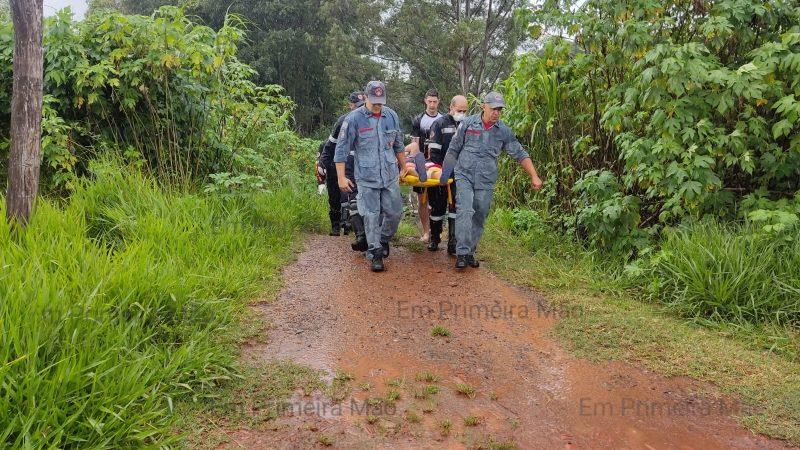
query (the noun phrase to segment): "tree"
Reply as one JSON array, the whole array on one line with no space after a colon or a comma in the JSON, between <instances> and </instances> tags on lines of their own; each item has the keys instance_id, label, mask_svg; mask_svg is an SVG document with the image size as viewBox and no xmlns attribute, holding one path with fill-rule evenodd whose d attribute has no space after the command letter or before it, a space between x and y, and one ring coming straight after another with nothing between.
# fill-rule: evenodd
<instances>
[{"instance_id":1,"label":"tree","mask_svg":"<svg viewBox=\"0 0 800 450\"><path fill-rule=\"evenodd\" d=\"M333 102L329 90L329 80L325 70L328 59L324 49L328 27L319 14L320 0L238 0L234 2L223 2L205 1L194 10L212 28L219 28L231 13L241 17L248 28L247 41L240 46L240 58L258 72L255 81L260 84L278 84L284 87L287 94L300 106L295 113L296 126L299 131L307 133L313 131L321 124L327 125L333 118Z\"/></svg>"},{"instance_id":2,"label":"tree","mask_svg":"<svg viewBox=\"0 0 800 450\"><path fill-rule=\"evenodd\" d=\"M11 13L14 29L13 78L10 134L11 140L7 202L7 219L25 225L29 220L38 190L41 146L41 123L43 96L43 0L10 0Z\"/></svg>"},{"instance_id":3,"label":"tree","mask_svg":"<svg viewBox=\"0 0 800 450\"><path fill-rule=\"evenodd\" d=\"M331 34L340 29L345 39L357 44L353 48L373 63L382 65L387 79L391 105L406 119L422 110L422 96L428 88L437 88L445 99L454 94L481 94L491 89L510 72L515 52L521 44L526 31L513 20L516 9L528 4L525 0L355 0L328 0L324 13L337 20L337 26L331 28ZM332 64L338 66L342 64L338 57Z\"/></svg>"},{"instance_id":4,"label":"tree","mask_svg":"<svg viewBox=\"0 0 800 450\"><path fill-rule=\"evenodd\" d=\"M101 11L108 10L122 10L123 5L121 0L88 0L88 7L87 16Z\"/></svg>"},{"instance_id":5,"label":"tree","mask_svg":"<svg viewBox=\"0 0 800 450\"><path fill-rule=\"evenodd\" d=\"M364 89L369 80L386 78L386 66L373 57L373 38L364 30L363 21L355 18L378 16L381 9L376 10L371 3L357 0L325 0L321 6L320 13L328 25L329 29L325 43L325 50L328 56L327 61L326 72L330 81L330 92L333 97L340 105L344 105L346 96L355 89Z\"/></svg>"},{"instance_id":6,"label":"tree","mask_svg":"<svg viewBox=\"0 0 800 450\"><path fill-rule=\"evenodd\" d=\"M157 7L167 4L186 6L189 13L197 16L207 25L215 29L221 28L230 14L242 19L247 30L247 40L240 45L239 58L258 72L253 81L259 84L278 84L284 87L285 91L299 105L295 112L296 129L306 133L313 131L323 124L327 127L333 117L336 101L330 92L330 82L326 68L329 58L325 51L326 38L329 27L320 14L321 0L296 0L288 2L281 0L227 0L223 2L206 0L98 0L103 1L118 1L123 11L128 13L149 14Z\"/></svg>"},{"instance_id":7,"label":"tree","mask_svg":"<svg viewBox=\"0 0 800 450\"><path fill-rule=\"evenodd\" d=\"M515 52L524 36L524 30L514 24L514 13L516 9L525 5L526 1L516 0L395 0L375 33L380 41L379 52L389 59L407 64L414 73L432 85L442 84L446 87L458 87L461 93L479 94L492 87L509 72Z\"/></svg>"},{"instance_id":8,"label":"tree","mask_svg":"<svg viewBox=\"0 0 800 450\"><path fill-rule=\"evenodd\" d=\"M150 15L156 9L162 6L169 5L179 6L186 2L175 0L92 0L92 3L95 3L99 6L103 6L107 7L111 4L122 11L129 14L133 14Z\"/></svg>"},{"instance_id":9,"label":"tree","mask_svg":"<svg viewBox=\"0 0 800 450\"><path fill-rule=\"evenodd\" d=\"M10 7L8 1L9 0L0 0L0 20L7 20L10 16Z\"/></svg>"}]
</instances>

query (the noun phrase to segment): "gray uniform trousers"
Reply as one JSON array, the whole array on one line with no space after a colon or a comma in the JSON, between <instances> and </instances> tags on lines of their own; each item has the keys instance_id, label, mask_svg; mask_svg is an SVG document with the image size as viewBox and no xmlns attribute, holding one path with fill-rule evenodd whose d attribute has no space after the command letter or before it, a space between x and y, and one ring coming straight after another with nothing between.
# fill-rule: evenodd
<instances>
[{"instance_id":1,"label":"gray uniform trousers","mask_svg":"<svg viewBox=\"0 0 800 450\"><path fill-rule=\"evenodd\" d=\"M489 213L493 197L493 186L488 189L475 189L472 180L464 178L456 178L456 184L457 208L456 212L455 231L457 244L456 255L470 255L475 253L477 245L483 233L486 219Z\"/></svg>"},{"instance_id":2,"label":"gray uniform trousers","mask_svg":"<svg viewBox=\"0 0 800 450\"><path fill-rule=\"evenodd\" d=\"M367 256L370 260L374 252L382 248L382 243L388 243L391 238L397 231L403 213L402 197L399 184L393 183L384 188L376 188L360 186L356 197L359 214L363 217L367 242L370 246Z\"/></svg>"}]
</instances>

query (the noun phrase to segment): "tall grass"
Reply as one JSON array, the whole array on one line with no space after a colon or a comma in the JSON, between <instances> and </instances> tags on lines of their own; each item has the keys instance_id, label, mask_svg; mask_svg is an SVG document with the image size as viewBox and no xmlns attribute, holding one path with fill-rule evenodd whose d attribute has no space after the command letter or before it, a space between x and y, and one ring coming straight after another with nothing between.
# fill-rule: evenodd
<instances>
[{"instance_id":1,"label":"tall grass","mask_svg":"<svg viewBox=\"0 0 800 450\"><path fill-rule=\"evenodd\" d=\"M107 163L97 167L93 180L82 185L64 206L42 199L30 226L19 234L0 224L0 444L12 448L126 448L167 444L176 439L169 430L174 401L211 396L209 388L231 377L235 354L230 342L220 338L234 332L245 299L254 294L290 256L293 239L298 230L319 228L323 211L310 190L288 186L244 200L231 200L161 190L155 183L133 171L118 170Z\"/></svg>"},{"instance_id":2,"label":"tall grass","mask_svg":"<svg viewBox=\"0 0 800 450\"><path fill-rule=\"evenodd\" d=\"M745 227L724 226L714 222L705 222L671 231L663 242L661 252L653 258L651 292L658 298L683 315L688 317L738 323L771 323L800 326L800 233L796 232L785 236L759 233Z\"/></svg>"}]
</instances>

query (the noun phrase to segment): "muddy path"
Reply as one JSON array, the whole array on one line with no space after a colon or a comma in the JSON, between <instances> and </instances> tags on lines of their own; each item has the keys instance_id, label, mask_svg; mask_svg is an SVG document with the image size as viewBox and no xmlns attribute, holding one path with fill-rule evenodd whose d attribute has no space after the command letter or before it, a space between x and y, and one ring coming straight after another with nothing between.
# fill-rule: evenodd
<instances>
[{"instance_id":1,"label":"muddy path","mask_svg":"<svg viewBox=\"0 0 800 450\"><path fill-rule=\"evenodd\" d=\"M260 304L257 309L271 325L264 343L247 344L243 357L257 361L289 360L323 370L331 377L343 371L353 376L340 403L318 392L308 396L297 393L286 410L268 427L229 430L230 441L222 448L305 448L327 445L337 448L523 448L787 448L784 443L752 434L730 418L741 411L733 400L716 394L713 387L685 378L667 378L618 362L595 364L571 356L548 335L558 315L581 313L577 311L551 311L540 296L507 284L484 267L457 273L452 268L452 260L442 251L417 253L393 246L386 273L372 274L361 256L350 250L348 238L310 237L297 261L285 270L285 288L274 302ZM445 327L450 336L433 336L435 326Z\"/></svg>"}]
</instances>

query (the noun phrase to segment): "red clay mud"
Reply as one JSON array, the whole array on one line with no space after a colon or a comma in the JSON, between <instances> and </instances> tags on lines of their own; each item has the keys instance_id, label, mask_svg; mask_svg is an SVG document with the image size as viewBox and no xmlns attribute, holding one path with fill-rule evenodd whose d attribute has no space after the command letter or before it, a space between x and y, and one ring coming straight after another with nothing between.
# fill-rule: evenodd
<instances>
[{"instance_id":1,"label":"red clay mud","mask_svg":"<svg viewBox=\"0 0 800 450\"><path fill-rule=\"evenodd\" d=\"M487 448L507 443L517 448L653 448L657 449L788 448L785 443L756 435L736 423L732 417L741 411L733 400L714 393L713 387L685 378L668 378L619 362L596 364L570 356L548 334L560 314L581 314L577 311L551 311L540 296L505 283L484 267L456 272L444 251L415 253L403 248L393 248L384 273L372 274L362 256L351 251L346 238L311 237L296 262L285 270L285 288L276 300L257 309L271 325L265 344L253 343L243 350L246 358L257 360L289 360L326 371L332 377L337 370L352 373L352 395L336 404L320 393L306 398L299 393L292 400L292 412L275 419L269 428L228 430L231 441L222 448L305 448L320 446L319 435L329 436L333 448ZM385 396L392 388L401 394L392 406L367 400ZM427 383L440 387L428 400L414 398L413 391L421 391ZM442 379L434 384L415 380L420 372L430 372ZM448 337L432 336L434 326L443 326L452 334ZM457 390L462 383L475 389L474 399ZM466 426L464 417L476 416L478 425ZM449 433L443 433L442 421L453 423ZM332 260L340 261L339 266L331 267ZM368 392L359 388L369 382Z\"/></svg>"}]
</instances>

